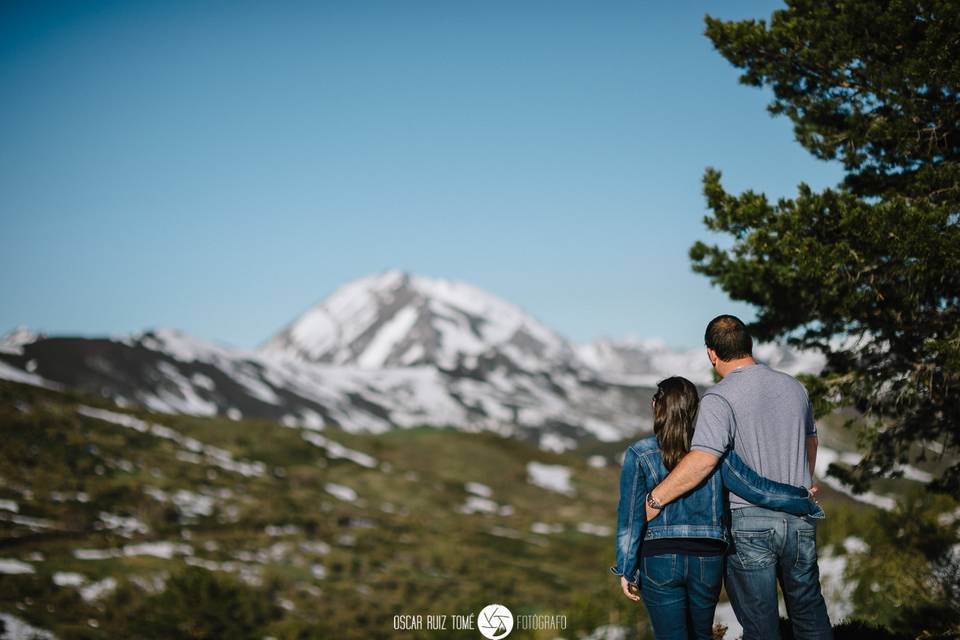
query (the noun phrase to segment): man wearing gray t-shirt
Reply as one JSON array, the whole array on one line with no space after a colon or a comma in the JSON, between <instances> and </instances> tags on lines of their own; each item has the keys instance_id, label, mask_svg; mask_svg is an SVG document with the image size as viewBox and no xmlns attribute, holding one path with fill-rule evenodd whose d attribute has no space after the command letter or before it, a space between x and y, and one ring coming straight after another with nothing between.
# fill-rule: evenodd
<instances>
[{"instance_id":1,"label":"man wearing gray t-shirt","mask_svg":"<svg viewBox=\"0 0 960 640\"><path fill-rule=\"evenodd\" d=\"M647 520L656 517L664 505L691 490L712 472L725 453L732 449L757 472L769 479L797 486L811 487L818 441L811 406L804 386L791 376L755 362L752 356L752 341L743 322L734 316L722 315L710 321L705 336L708 358L722 380L704 393L699 409L690 451L673 470L647 497ZM796 640L832 638L832 631L819 584L814 519L765 509L730 492L732 548L728 551L725 575L727 593L744 633L744 640L775 640L780 637L777 586L778 577Z\"/></svg>"}]
</instances>

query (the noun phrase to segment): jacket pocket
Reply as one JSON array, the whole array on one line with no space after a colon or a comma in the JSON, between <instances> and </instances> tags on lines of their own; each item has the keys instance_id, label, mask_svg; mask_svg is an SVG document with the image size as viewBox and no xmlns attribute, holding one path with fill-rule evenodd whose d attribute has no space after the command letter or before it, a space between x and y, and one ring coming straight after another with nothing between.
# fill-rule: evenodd
<instances>
[{"instance_id":1,"label":"jacket pocket","mask_svg":"<svg viewBox=\"0 0 960 640\"><path fill-rule=\"evenodd\" d=\"M643 557L643 574L645 579L657 586L666 586L676 580L677 558L677 554L663 554L661 555Z\"/></svg>"},{"instance_id":2,"label":"jacket pocket","mask_svg":"<svg viewBox=\"0 0 960 640\"><path fill-rule=\"evenodd\" d=\"M776 562L776 551L774 547L775 529L765 530L732 530L736 559L744 569L754 569L766 567Z\"/></svg>"}]
</instances>

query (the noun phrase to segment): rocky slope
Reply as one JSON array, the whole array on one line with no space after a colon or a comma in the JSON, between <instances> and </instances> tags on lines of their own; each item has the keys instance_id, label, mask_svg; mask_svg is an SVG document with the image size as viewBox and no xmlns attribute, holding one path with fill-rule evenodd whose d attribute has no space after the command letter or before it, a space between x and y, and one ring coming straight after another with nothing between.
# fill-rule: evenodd
<instances>
[{"instance_id":1,"label":"rocky slope","mask_svg":"<svg viewBox=\"0 0 960 640\"><path fill-rule=\"evenodd\" d=\"M0 340L0 377L37 385L83 389L110 398L123 405L141 405L159 412L268 418L290 425L336 424L346 429L379 432L396 426L449 425L470 431L491 430L536 442L545 449L569 450L585 437L611 442L649 429L649 387L667 375L686 375L700 384L710 384L710 370L701 349L677 353L656 342L604 340L577 346L510 303L471 285L392 271L349 282L306 311L252 352L199 339L176 329L155 329L124 336L90 338L42 336L20 327ZM792 371L818 369L818 360L770 345L760 347L757 354Z\"/></svg>"}]
</instances>

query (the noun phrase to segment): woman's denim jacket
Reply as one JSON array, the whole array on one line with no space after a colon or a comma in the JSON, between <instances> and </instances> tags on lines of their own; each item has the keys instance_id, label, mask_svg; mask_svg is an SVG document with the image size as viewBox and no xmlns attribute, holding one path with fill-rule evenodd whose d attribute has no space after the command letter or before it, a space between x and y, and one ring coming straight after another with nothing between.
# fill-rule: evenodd
<instances>
[{"instance_id":1,"label":"woman's denim jacket","mask_svg":"<svg viewBox=\"0 0 960 640\"><path fill-rule=\"evenodd\" d=\"M616 565L609 568L613 574L627 576L630 583L638 585L640 544L642 540L685 537L717 539L729 544L729 514L725 488L757 505L798 515L823 518L824 512L809 496L807 489L773 481L759 475L731 450L712 473L696 488L665 506L662 512L648 526L645 513L645 496L668 475L655 435L636 442L626 450L621 473L616 538Z\"/></svg>"}]
</instances>

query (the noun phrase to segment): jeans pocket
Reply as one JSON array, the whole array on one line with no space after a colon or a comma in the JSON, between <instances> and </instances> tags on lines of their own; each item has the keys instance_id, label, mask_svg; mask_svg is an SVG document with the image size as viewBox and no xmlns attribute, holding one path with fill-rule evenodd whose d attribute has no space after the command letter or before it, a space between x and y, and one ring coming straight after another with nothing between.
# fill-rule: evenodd
<instances>
[{"instance_id":1,"label":"jeans pocket","mask_svg":"<svg viewBox=\"0 0 960 640\"><path fill-rule=\"evenodd\" d=\"M816 562L816 531L813 529L801 529L796 531L797 537L797 555L794 567L802 571L811 568Z\"/></svg>"},{"instance_id":2,"label":"jeans pocket","mask_svg":"<svg viewBox=\"0 0 960 640\"><path fill-rule=\"evenodd\" d=\"M709 587L713 585L719 586L722 580L723 570L723 556L704 556L698 558L700 567L700 580L702 584Z\"/></svg>"},{"instance_id":3,"label":"jeans pocket","mask_svg":"<svg viewBox=\"0 0 960 640\"><path fill-rule=\"evenodd\" d=\"M657 586L665 586L675 580L677 560L677 554L664 554L660 555L643 557L644 576L648 581Z\"/></svg>"},{"instance_id":4,"label":"jeans pocket","mask_svg":"<svg viewBox=\"0 0 960 640\"><path fill-rule=\"evenodd\" d=\"M774 546L775 529L765 530L732 530L736 558L744 569L753 569L765 567L777 561Z\"/></svg>"}]
</instances>

